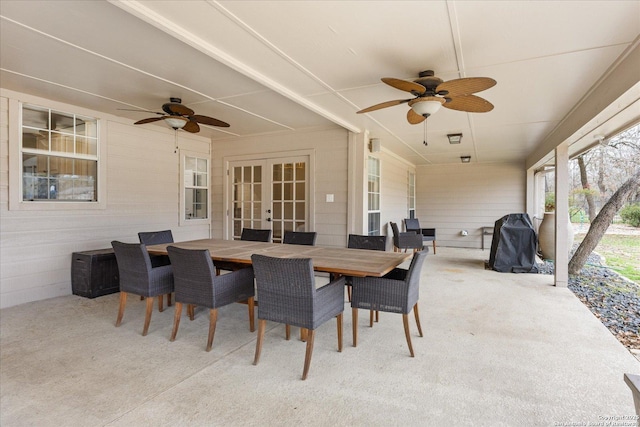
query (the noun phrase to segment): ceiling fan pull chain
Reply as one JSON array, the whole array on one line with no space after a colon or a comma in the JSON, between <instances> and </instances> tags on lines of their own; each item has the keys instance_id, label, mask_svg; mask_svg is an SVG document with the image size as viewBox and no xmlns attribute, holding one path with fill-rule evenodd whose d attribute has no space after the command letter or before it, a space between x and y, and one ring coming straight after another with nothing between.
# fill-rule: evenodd
<instances>
[{"instance_id":1,"label":"ceiling fan pull chain","mask_svg":"<svg viewBox=\"0 0 640 427\"><path fill-rule=\"evenodd\" d=\"M423 144L426 146L428 146L427 139L427 121L425 118L424 123L424 135Z\"/></svg>"}]
</instances>

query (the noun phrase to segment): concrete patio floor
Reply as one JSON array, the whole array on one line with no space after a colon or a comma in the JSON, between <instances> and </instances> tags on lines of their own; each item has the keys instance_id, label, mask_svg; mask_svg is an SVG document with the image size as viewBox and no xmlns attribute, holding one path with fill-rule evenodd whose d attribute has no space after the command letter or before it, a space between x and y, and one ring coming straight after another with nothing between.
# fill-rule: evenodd
<instances>
[{"instance_id":1,"label":"concrete patio floor","mask_svg":"<svg viewBox=\"0 0 640 427\"><path fill-rule=\"evenodd\" d=\"M318 328L309 378L301 382L305 345L297 339L284 340L284 326L269 323L259 365L252 366L256 334L248 332L247 307L238 303L220 310L213 350L205 353L208 317L201 308L192 323L184 316L175 342L169 342L174 309L154 311L148 336L141 337L145 303L130 297L121 328L114 327L118 303L118 293L91 300L71 295L0 310L0 426L142 426L146 425L239 426L309 425L314 426L461 426L525 426L586 425L605 421L609 417L635 416L631 393L623 379L624 372L640 374L640 364L568 289L552 287L552 276L496 273L482 268L489 251L442 248L427 258L421 284L420 309L424 338L418 337L415 322L411 321L416 358L409 358L400 315L380 313L380 322L368 328L368 312L360 311L358 348L352 347L350 306L345 302L343 353L337 353L335 320Z\"/></svg>"}]
</instances>

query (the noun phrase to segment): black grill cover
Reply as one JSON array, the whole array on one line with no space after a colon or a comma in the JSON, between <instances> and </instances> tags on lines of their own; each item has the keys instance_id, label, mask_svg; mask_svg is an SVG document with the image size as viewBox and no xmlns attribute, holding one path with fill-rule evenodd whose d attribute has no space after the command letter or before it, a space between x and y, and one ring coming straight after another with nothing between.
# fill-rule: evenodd
<instances>
[{"instance_id":1,"label":"black grill cover","mask_svg":"<svg viewBox=\"0 0 640 427\"><path fill-rule=\"evenodd\" d=\"M495 222L494 231L489 262L489 267L494 270L501 272L524 273L537 273L538 269L535 260L537 244L537 237L529 216L525 213L508 214Z\"/></svg>"}]
</instances>

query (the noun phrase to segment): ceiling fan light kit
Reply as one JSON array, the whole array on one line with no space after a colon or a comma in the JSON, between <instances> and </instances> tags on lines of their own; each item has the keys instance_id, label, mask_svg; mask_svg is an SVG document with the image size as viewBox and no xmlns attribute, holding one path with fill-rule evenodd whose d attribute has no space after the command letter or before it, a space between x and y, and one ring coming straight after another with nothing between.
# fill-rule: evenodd
<instances>
[{"instance_id":1,"label":"ceiling fan light kit","mask_svg":"<svg viewBox=\"0 0 640 427\"><path fill-rule=\"evenodd\" d=\"M430 96L426 97L417 98L409 102L411 109L418 115L426 118L433 114L435 114L446 101L444 98Z\"/></svg>"},{"instance_id":2,"label":"ceiling fan light kit","mask_svg":"<svg viewBox=\"0 0 640 427\"><path fill-rule=\"evenodd\" d=\"M168 117L163 120L171 127L176 130L184 128L188 121L189 120L183 117L174 116L176 117Z\"/></svg>"}]
</instances>

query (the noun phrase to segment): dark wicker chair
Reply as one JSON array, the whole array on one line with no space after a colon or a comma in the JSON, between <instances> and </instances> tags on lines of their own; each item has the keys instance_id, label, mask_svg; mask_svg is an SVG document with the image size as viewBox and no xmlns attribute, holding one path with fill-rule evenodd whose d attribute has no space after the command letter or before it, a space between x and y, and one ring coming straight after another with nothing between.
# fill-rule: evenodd
<instances>
[{"instance_id":1,"label":"dark wicker chair","mask_svg":"<svg viewBox=\"0 0 640 427\"><path fill-rule=\"evenodd\" d=\"M411 341L408 320L408 313L413 309L420 337L423 337L419 316L418 307L420 276L424 261L428 253L424 251L414 253L409 269L396 268L382 278L368 277L354 277L352 281L352 311L353 347L357 346L358 309L376 310L394 313L402 313L403 319L405 334L411 357L415 357Z\"/></svg>"},{"instance_id":2,"label":"dark wicker chair","mask_svg":"<svg viewBox=\"0 0 640 427\"><path fill-rule=\"evenodd\" d=\"M342 352L342 322L344 307L344 278L338 279L316 290L312 260L305 258L276 258L253 254L252 261L256 280L257 292L259 296L258 313L258 335L254 362L255 366L259 361L267 320L300 327L308 331L306 341L306 352L302 380L306 379L311 361L314 342L315 329L332 318L337 316L338 351Z\"/></svg>"},{"instance_id":3,"label":"dark wicker chair","mask_svg":"<svg viewBox=\"0 0 640 427\"><path fill-rule=\"evenodd\" d=\"M422 237L413 231L409 232L400 232L396 223L394 222L390 222L393 232L393 239L394 251L398 252L403 250L406 252L408 248L414 251L423 250L423 244Z\"/></svg>"},{"instance_id":4,"label":"dark wicker chair","mask_svg":"<svg viewBox=\"0 0 640 427\"><path fill-rule=\"evenodd\" d=\"M243 228L242 231L240 240L247 241L269 242L271 239L271 229L257 229Z\"/></svg>"},{"instance_id":5,"label":"dark wicker chair","mask_svg":"<svg viewBox=\"0 0 640 427\"><path fill-rule=\"evenodd\" d=\"M386 236L375 236L363 235L349 234L348 239L348 248L373 250L384 251L386 250Z\"/></svg>"},{"instance_id":6,"label":"dark wicker chair","mask_svg":"<svg viewBox=\"0 0 640 427\"><path fill-rule=\"evenodd\" d=\"M269 229L257 229L243 228L241 234L240 240L246 241L267 242L271 242L271 235L272 231ZM247 267L241 264L229 262L217 262L216 265L216 274L219 275L221 274L221 270L234 271Z\"/></svg>"},{"instance_id":7,"label":"dark wicker chair","mask_svg":"<svg viewBox=\"0 0 640 427\"><path fill-rule=\"evenodd\" d=\"M287 231L284 235L283 243L288 244L305 245L314 246L316 241L317 233L315 232L301 232Z\"/></svg>"},{"instance_id":8,"label":"dark wicker chair","mask_svg":"<svg viewBox=\"0 0 640 427\"><path fill-rule=\"evenodd\" d=\"M386 251L386 236L375 236L363 235L349 234L348 239L348 248L373 250L382 251ZM351 301L351 284L352 286L351 277L346 277L346 281L348 296L348 300ZM371 310L370 315L370 326L373 326L374 310ZM375 312L376 321L380 320L378 312Z\"/></svg>"},{"instance_id":9,"label":"dark wicker chair","mask_svg":"<svg viewBox=\"0 0 640 427\"><path fill-rule=\"evenodd\" d=\"M140 242L146 245L151 245L167 243L173 243L174 241L171 230L163 230L161 231L143 232L139 232L138 235Z\"/></svg>"},{"instance_id":10,"label":"dark wicker chair","mask_svg":"<svg viewBox=\"0 0 640 427\"><path fill-rule=\"evenodd\" d=\"M116 322L116 327L120 326L125 309L127 297L129 293L146 297L146 308L145 321L142 335L146 336L150 323L154 297L158 297L159 312L163 312L162 301L162 295L173 293L174 286L172 266L170 265L153 268L145 244L130 244L112 240L112 246L115 252L119 273L120 299L118 316Z\"/></svg>"},{"instance_id":11,"label":"dark wicker chair","mask_svg":"<svg viewBox=\"0 0 640 427\"><path fill-rule=\"evenodd\" d=\"M167 243L173 243L174 241L171 230L163 230L161 231L143 232L139 232L138 235L140 243L144 243L146 246ZM153 268L171 264L168 255L150 255L151 262ZM167 294L167 305L171 307L171 294ZM162 296L158 297L162 299Z\"/></svg>"},{"instance_id":12,"label":"dark wicker chair","mask_svg":"<svg viewBox=\"0 0 640 427\"><path fill-rule=\"evenodd\" d=\"M423 243L426 242L432 242L434 254L436 254L436 228L421 228L420 225L419 220L414 218L408 218L404 219L405 227L406 231L410 232L413 231L422 236Z\"/></svg>"},{"instance_id":13,"label":"dark wicker chair","mask_svg":"<svg viewBox=\"0 0 640 427\"><path fill-rule=\"evenodd\" d=\"M216 277L214 266L208 250L194 250L184 249L173 246L166 247L174 270L175 298L176 303L173 328L170 341L174 341L178 331L183 303L192 306L201 306L209 308L210 324L206 351L210 351L212 347L218 314L218 308L236 302L248 301L250 331L254 332L254 277L252 268L246 268ZM192 310L188 315L192 316Z\"/></svg>"}]
</instances>

